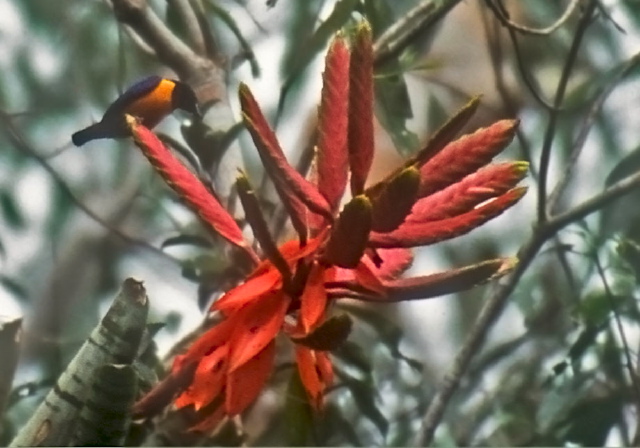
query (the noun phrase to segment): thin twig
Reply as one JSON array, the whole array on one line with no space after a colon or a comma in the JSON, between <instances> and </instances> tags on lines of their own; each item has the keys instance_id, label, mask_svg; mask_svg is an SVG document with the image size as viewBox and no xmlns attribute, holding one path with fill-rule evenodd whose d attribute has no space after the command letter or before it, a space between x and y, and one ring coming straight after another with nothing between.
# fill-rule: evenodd
<instances>
[{"instance_id":1,"label":"thin twig","mask_svg":"<svg viewBox=\"0 0 640 448\"><path fill-rule=\"evenodd\" d=\"M63 179L48 162L46 158L42 156L33 148L28 144L21 133L15 126L8 115L4 112L0 112L0 117L2 117L2 124L9 139L15 147L35 160L51 177L61 190L70 200L74 205L97 223L127 243L144 248L175 263L175 259L160 249L152 245L145 241L134 238L128 235L111 225L86 206L81 199L77 197Z\"/></svg>"},{"instance_id":2,"label":"thin twig","mask_svg":"<svg viewBox=\"0 0 640 448\"><path fill-rule=\"evenodd\" d=\"M626 365L635 394L636 402L636 408L640 411L640 385L637 377L634 371L630 348L622 324L613 295L607 280L596 250L592 255L596 268L601 279L605 290L605 294L609 300L611 309L612 310L617 329L623 345L623 352L625 357Z\"/></svg>"},{"instance_id":3,"label":"thin twig","mask_svg":"<svg viewBox=\"0 0 640 448\"><path fill-rule=\"evenodd\" d=\"M616 87L629 73L640 65L640 51L630 58L619 72L607 85L602 87L584 120L573 145L572 151L564 172L561 178L550 195L548 201L548 213L556 213L559 201L568 184L579 157L585 144L590 131L603 108L604 103Z\"/></svg>"},{"instance_id":4,"label":"thin twig","mask_svg":"<svg viewBox=\"0 0 640 448\"><path fill-rule=\"evenodd\" d=\"M185 30L185 36L192 49L199 55L206 55L206 48L204 38L200 28L198 19L196 13L190 0L167 0L168 6L173 8L177 17L180 21Z\"/></svg>"},{"instance_id":5,"label":"thin twig","mask_svg":"<svg viewBox=\"0 0 640 448\"><path fill-rule=\"evenodd\" d=\"M422 427L416 438L416 446L426 446L432 442L435 431L441 420L448 404L457 388L463 375L467 370L473 356L479 352L493 323L500 315L510 295L544 243L553 237L564 227L583 218L640 186L640 172L637 172L567 212L553 217L538 226L526 242L522 246L517 255L519 262L511 275L505 277L504 282L496 286L491 295L482 308L478 317L468 334L451 367L445 376L423 419Z\"/></svg>"},{"instance_id":6,"label":"thin twig","mask_svg":"<svg viewBox=\"0 0 640 448\"><path fill-rule=\"evenodd\" d=\"M504 73L504 64L501 63L504 58L502 42L496 29L491 30L489 27L489 22L486 14L481 9L481 14L487 45L488 52L490 57L494 75L496 88L507 110L508 115L511 117L517 116L518 109L507 86ZM538 173L536 168L532 163L532 155L531 146L525 137L523 132L519 126L516 131L516 137L520 145L525 160L530 163L530 173L532 178L538 180ZM497 23L493 20L492 23Z\"/></svg>"},{"instance_id":7,"label":"thin twig","mask_svg":"<svg viewBox=\"0 0 640 448\"><path fill-rule=\"evenodd\" d=\"M432 26L448 13L455 6L462 0L444 0L438 4L433 0L424 0L399 19L377 39L374 45L374 63L378 65L382 64L397 55L413 42L416 35Z\"/></svg>"},{"instance_id":8,"label":"thin twig","mask_svg":"<svg viewBox=\"0 0 640 448\"><path fill-rule=\"evenodd\" d=\"M487 5L494 13L497 19L504 25L514 30L527 34L543 36L551 34L565 23L577 8L581 0L572 0L558 20L551 25L545 28L535 28L521 25L511 21L503 6L499 7L494 4L492 0L487 0Z\"/></svg>"},{"instance_id":9,"label":"thin twig","mask_svg":"<svg viewBox=\"0 0 640 448\"><path fill-rule=\"evenodd\" d=\"M546 206L547 202L547 182L551 152L552 146L559 117L559 109L563 102L570 75L577 57L578 51L581 44L587 28L591 24L597 0L591 0L582 15L564 66L562 72L558 85L554 101L554 109L549 112L549 120L544 137L541 153L540 162L540 176L538 186L538 222L543 223L548 219Z\"/></svg>"}]
</instances>

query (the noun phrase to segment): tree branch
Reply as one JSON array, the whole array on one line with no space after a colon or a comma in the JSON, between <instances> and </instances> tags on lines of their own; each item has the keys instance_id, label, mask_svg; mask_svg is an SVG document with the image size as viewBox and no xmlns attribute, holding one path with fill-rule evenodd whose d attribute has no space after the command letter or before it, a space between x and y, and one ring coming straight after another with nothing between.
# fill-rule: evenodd
<instances>
[{"instance_id":1,"label":"tree branch","mask_svg":"<svg viewBox=\"0 0 640 448\"><path fill-rule=\"evenodd\" d=\"M489 298L485 303L458 353L455 358L453 364L445 376L423 419L422 427L417 436L415 445L424 446L431 444L436 429L442 419L447 406L457 388L463 375L467 370L474 355L479 352L493 324L500 315L510 295L544 243L551 238L564 227L583 218L640 186L640 172L637 172L567 212L553 217L535 229L530 237L521 248L517 255L519 262L512 274L506 277L503 283L497 285Z\"/></svg>"},{"instance_id":2,"label":"tree branch","mask_svg":"<svg viewBox=\"0 0 640 448\"><path fill-rule=\"evenodd\" d=\"M432 26L448 13L455 6L462 0L442 0L439 4L434 0L424 0L421 2L399 19L379 37L374 44L374 64L379 65L396 56L410 44L411 44L416 35Z\"/></svg>"},{"instance_id":3,"label":"tree branch","mask_svg":"<svg viewBox=\"0 0 640 448\"><path fill-rule=\"evenodd\" d=\"M503 6L494 4L492 0L487 0L487 6L492 10L499 21L504 25L514 30L520 31L525 34L537 35L542 36L551 34L565 23L574 12L579 4L581 0L572 0L558 20L548 27L542 28L534 28L518 24L510 20L510 19Z\"/></svg>"}]
</instances>

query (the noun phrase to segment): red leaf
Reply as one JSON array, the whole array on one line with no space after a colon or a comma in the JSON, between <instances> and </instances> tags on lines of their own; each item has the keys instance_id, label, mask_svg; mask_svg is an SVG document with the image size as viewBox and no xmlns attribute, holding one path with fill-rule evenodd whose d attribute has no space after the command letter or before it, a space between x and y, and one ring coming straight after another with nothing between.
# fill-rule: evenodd
<instances>
[{"instance_id":1,"label":"red leaf","mask_svg":"<svg viewBox=\"0 0 640 448\"><path fill-rule=\"evenodd\" d=\"M184 355L175 358L172 368L172 372L177 372L189 363L198 362L205 356L211 353L227 343L233 329L234 324L232 319L225 319L208 330L202 335L192 344Z\"/></svg>"},{"instance_id":2,"label":"red leaf","mask_svg":"<svg viewBox=\"0 0 640 448\"><path fill-rule=\"evenodd\" d=\"M224 407L220 405L210 414L197 424L189 429L190 433L195 431L200 432L207 433L211 431L219 424L220 424L226 415Z\"/></svg>"},{"instance_id":3,"label":"red leaf","mask_svg":"<svg viewBox=\"0 0 640 448\"><path fill-rule=\"evenodd\" d=\"M318 324L318 323L324 316L327 303L327 295L324 286L324 268L315 262L311 267L304 290L301 296L300 318L305 333L307 333Z\"/></svg>"},{"instance_id":4,"label":"red leaf","mask_svg":"<svg viewBox=\"0 0 640 448\"><path fill-rule=\"evenodd\" d=\"M393 232L389 233L382 233L372 232L369 240L372 247L390 248L399 247L407 248L431 244L459 236L468 232L500 214L505 210L513 205L526 193L526 187L515 188L495 199L461 215L446 219L426 223L416 222L406 222Z\"/></svg>"},{"instance_id":5,"label":"red leaf","mask_svg":"<svg viewBox=\"0 0 640 448\"><path fill-rule=\"evenodd\" d=\"M374 93L373 82L373 57L371 27L365 20L358 25L352 50L350 69L348 146L349 150L349 160L351 175L351 187L352 197L363 193L365 185L373 159L374 149L373 104Z\"/></svg>"},{"instance_id":6,"label":"red leaf","mask_svg":"<svg viewBox=\"0 0 640 448\"><path fill-rule=\"evenodd\" d=\"M280 274L276 269L272 268L259 275L252 277L244 283L234 288L226 293L211 306L211 310L217 310L228 316L233 312L235 312L246 306L268 292L276 290L280 287L282 279Z\"/></svg>"},{"instance_id":7,"label":"red leaf","mask_svg":"<svg viewBox=\"0 0 640 448\"><path fill-rule=\"evenodd\" d=\"M369 233L372 227L372 207L368 198L364 195L360 195L355 197L348 203L344 207L332 229L330 238L326 247L325 257L328 263L345 268L353 268L357 265L365 250L367 245Z\"/></svg>"},{"instance_id":8,"label":"red leaf","mask_svg":"<svg viewBox=\"0 0 640 448\"><path fill-rule=\"evenodd\" d=\"M397 248L385 249L381 248L376 250L377 254L382 260L382 264L378 267L367 257L362 259L377 277L383 280L390 280L398 277L411 266L413 259L413 255L410 249L402 248Z\"/></svg>"},{"instance_id":9,"label":"red leaf","mask_svg":"<svg viewBox=\"0 0 640 448\"><path fill-rule=\"evenodd\" d=\"M407 218L407 222L415 221L426 222L435 221L447 218L467 212L486 200L497 197L511 189L526 175L528 168L528 162L512 162L485 166L474 173L467 176L462 180L439 191L419 200L414 206L410 214Z\"/></svg>"},{"instance_id":10,"label":"red leaf","mask_svg":"<svg viewBox=\"0 0 640 448\"><path fill-rule=\"evenodd\" d=\"M230 342L230 352L229 371L238 369L250 360L273 340L282 326L285 314L290 302L290 298L284 295L283 291L276 291L265 295L239 311Z\"/></svg>"},{"instance_id":11,"label":"red leaf","mask_svg":"<svg viewBox=\"0 0 640 448\"><path fill-rule=\"evenodd\" d=\"M466 135L449 144L423 166L420 171L422 181L420 186L419 197L423 197L454 183L488 163L510 143L518 125L518 120L501 120L485 128L480 129L472 134Z\"/></svg>"},{"instance_id":12,"label":"red leaf","mask_svg":"<svg viewBox=\"0 0 640 448\"><path fill-rule=\"evenodd\" d=\"M135 143L149 160L152 165L165 181L186 203L195 213L216 232L233 244L247 251L255 261L256 257L251 249L245 242L241 230L233 218L197 178L184 166L179 162L156 136L148 129L137 123L135 118L128 116L127 121L133 135Z\"/></svg>"},{"instance_id":13,"label":"red leaf","mask_svg":"<svg viewBox=\"0 0 640 448\"><path fill-rule=\"evenodd\" d=\"M231 416L239 414L255 401L263 388L272 370L275 354L275 341L272 341L245 363L228 373L227 381L226 398L225 407L227 414Z\"/></svg>"},{"instance_id":14,"label":"red leaf","mask_svg":"<svg viewBox=\"0 0 640 448\"><path fill-rule=\"evenodd\" d=\"M225 383L227 355L228 355L228 348L225 344L203 357L198 365L191 384L188 389L177 398L175 402L177 408L181 408L189 405L193 405L196 411L210 404L221 392Z\"/></svg>"},{"instance_id":15,"label":"red leaf","mask_svg":"<svg viewBox=\"0 0 640 448\"><path fill-rule=\"evenodd\" d=\"M325 197L333 211L337 210L346 186L348 175L348 161L347 138L349 87L349 51L342 37L336 37L329 48L326 58L321 101L318 118L318 151L317 155L318 189Z\"/></svg>"},{"instance_id":16,"label":"red leaf","mask_svg":"<svg viewBox=\"0 0 640 448\"><path fill-rule=\"evenodd\" d=\"M305 388L310 399L310 403L314 409L319 410L322 408L322 403L325 384L316 367L316 352L300 345L296 345L295 351L296 353L296 360L301 380Z\"/></svg>"},{"instance_id":17,"label":"red leaf","mask_svg":"<svg viewBox=\"0 0 640 448\"><path fill-rule=\"evenodd\" d=\"M282 189L278 191L284 195L280 197L284 203L288 203L293 209L292 194L306 205L312 211L332 219L331 208L324 196L319 192L315 185L309 182L288 163L279 145L275 136L254 99L249 89L245 84L241 84L239 91L244 120L255 144L267 172L276 185L280 185ZM295 213L302 213L299 209Z\"/></svg>"},{"instance_id":18,"label":"red leaf","mask_svg":"<svg viewBox=\"0 0 640 448\"><path fill-rule=\"evenodd\" d=\"M326 388L327 387L333 385L334 375L333 368L329 353L325 351L315 351L316 361L317 366L320 377Z\"/></svg>"}]
</instances>

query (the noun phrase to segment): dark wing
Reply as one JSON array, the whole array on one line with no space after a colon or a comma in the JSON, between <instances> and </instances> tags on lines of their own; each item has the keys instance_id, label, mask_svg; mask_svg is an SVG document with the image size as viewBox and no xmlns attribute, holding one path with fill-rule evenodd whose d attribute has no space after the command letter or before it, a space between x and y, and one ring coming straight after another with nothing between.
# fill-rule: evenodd
<instances>
[{"instance_id":1,"label":"dark wing","mask_svg":"<svg viewBox=\"0 0 640 448\"><path fill-rule=\"evenodd\" d=\"M112 115L120 115L124 113L129 105L133 103L137 99L142 97L155 89L163 79L160 76L152 75L137 82L131 86L117 99L110 105L105 113L105 117Z\"/></svg>"}]
</instances>

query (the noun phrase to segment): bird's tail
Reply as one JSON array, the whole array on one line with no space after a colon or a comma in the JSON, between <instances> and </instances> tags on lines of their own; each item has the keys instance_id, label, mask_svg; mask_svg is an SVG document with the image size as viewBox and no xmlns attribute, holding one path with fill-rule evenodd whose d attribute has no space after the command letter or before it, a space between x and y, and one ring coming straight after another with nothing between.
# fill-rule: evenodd
<instances>
[{"instance_id":1,"label":"bird's tail","mask_svg":"<svg viewBox=\"0 0 640 448\"><path fill-rule=\"evenodd\" d=\"M78 147L83 145L89 141L106 137L105 132L104 126L101 125L103 124L99 122L92 125L73 134L71 137L73 144Z\"/></svg>"}]
</instances>

